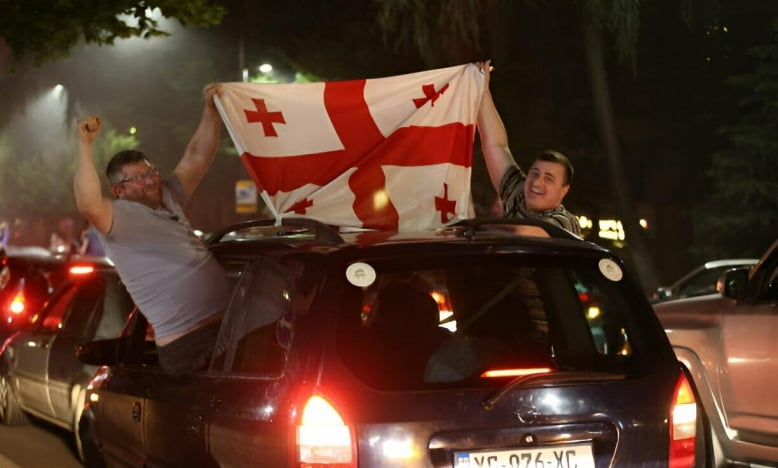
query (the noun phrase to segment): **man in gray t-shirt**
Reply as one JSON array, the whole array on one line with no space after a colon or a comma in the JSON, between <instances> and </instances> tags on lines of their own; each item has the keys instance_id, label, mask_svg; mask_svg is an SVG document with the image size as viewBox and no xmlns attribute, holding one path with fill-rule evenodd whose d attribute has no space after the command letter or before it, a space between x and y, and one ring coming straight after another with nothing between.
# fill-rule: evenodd
<instances>
[{"instance_id":1,"label":"man in gray t-shirt","mask_svg":"<svg viewBox=\"0 0 778 468\"><path fill-rule=\"evenodd\" d=\"M225 272L207 248L194 233L182 209L202 179L214 159L220 138L221 121L212 99L217 92L217 84L211 84L204 89L205 104L199 124L181 159L171 174L163 179L143 152L132 150L120 151L107 163L106 174L115 200L104 197L92 156L92 145L99 131L101 121L98 117L83 118L78 125L79 143L75 166L74 189L76 204L80 212L100 234L106 250L136 304L153 328L162 368L173 374L182 374L204 367L213 348L220 321L229 299L229 290Z\"/></svg>"}]
</instances>

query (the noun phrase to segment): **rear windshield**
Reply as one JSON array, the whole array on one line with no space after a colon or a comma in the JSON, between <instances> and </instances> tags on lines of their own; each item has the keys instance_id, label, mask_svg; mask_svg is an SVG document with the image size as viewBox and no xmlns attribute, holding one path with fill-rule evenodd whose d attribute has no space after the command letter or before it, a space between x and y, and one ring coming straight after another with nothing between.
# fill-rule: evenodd
<instances>
[{"instance_id":1,"label":"rear windshield","mask_svg":"<svg viewBox=\"0 0 778 468\"><path fill-rule=\"evenodd\" d=\"M347 280L336 335L338 354L347 367L366 384L379 389L425 388L432 386L487 386L502 383L525 373L569 371L602 372L627 375L641 373L641 350L646 348L644 336L662 331L645 318L651 313L647 302L627 282L620 264L607 258L517 256L508 254L474 257L449 257L413 261L412 266L400 260L368 261L356 265L359 274Z\"/></svg>"}]
</instances>

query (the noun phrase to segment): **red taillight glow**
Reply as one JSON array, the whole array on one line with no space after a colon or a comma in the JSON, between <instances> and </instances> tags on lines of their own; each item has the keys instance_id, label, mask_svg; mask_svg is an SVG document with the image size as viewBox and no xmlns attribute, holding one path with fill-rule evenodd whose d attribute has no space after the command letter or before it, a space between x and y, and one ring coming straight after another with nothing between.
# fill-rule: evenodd
<instances>
[{"instance_id":1,"label":"red taillight glow","mask_svg":"<svg viewBox=\"0 0 778 468\"><path fill-rule=\"evenodd\" d=\"M695 397L690 384L685 374L681 374L676 386L671 407L670 416L669 464L669 468L683 468L695 466L695 458L697 405Z\"/></svg>"},{"instance_id":2,"label":"red taillight glow","mask_svg":"<svg viewBox=\"0 0 778 468\"><path fill-rule=\"evenodd\" d=\"M310 468L314 467L343 468L356 467L351 429L332 405L321 396L315 395L308 400L304 407L300 423L297 428L297 434L298 462L300 467Z\"/></svg>"},{"instance_id":3,"label":"red taillight glow","mask_svg":"<svg viewBox=\"0 0 778 468\"><path fill-rule=\"evenodd\" d=\"M23 313L25 309L25 303L24 294L18 293L11 301L8 309L11 313L15 315L19 315Z\"/></svg>"},{"instance_id":4,"label":"red taillight glow","mask_svg":"<svg viewBox=\"0 0 778 468\"><path fill-rule=\"evenodd\" d=\"M68 270L70 275L76 276L80 276L92 274L95 270L95 267L92 265L72 265Z\"/></svg>"},{"instance_id":5,"label":"red taillight glow","mask_svg":"<svg viewBox=\"0 0 778 468\"><path fill-rule=\"evenodd\" d=\"M536 368L521 368L499 369L493 369L485 371L479 376L482 378L496 378L517 377L538 374L548 373L553 371L553 369L548 367L540 367Z\"/></svg>"}]
</instances>

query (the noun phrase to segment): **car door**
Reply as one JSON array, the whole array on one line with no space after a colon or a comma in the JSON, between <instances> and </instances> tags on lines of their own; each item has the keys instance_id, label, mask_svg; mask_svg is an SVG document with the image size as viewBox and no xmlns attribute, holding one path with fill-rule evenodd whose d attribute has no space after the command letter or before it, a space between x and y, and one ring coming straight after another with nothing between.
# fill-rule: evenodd
<instances>
[{"instance_id":1,"label":"car door","mask_svg":"<svg viewBox=\"0 0 778 468\"><path fill-rule=\"evenodd\" d=\"M78 345L91 340L118 336L132 306L128 293L115 273L103 272L78 283L77 291L70 302L70 306L59 327L59 332L50 346L49 351L48 391L54 418L68 424L74 422L74 405L79 405L79 396L96 370L95 366L86 365L76 358L74 351Z\"/></svg>"},{"instance_id":2,"label":"car door","mask_svg":"<svg viewBox=\"0 0 778 468\"><path fill-rule=\"evenodd\" d=\"M213 466L208 457L205 435L205 420L204 409L210 402L211 391L208 386L212 379L207 372L179 377L171 376L163 371L156 360L156 350L152 335L140 331L149 330L146 320L139 313L132 334L136 337L142 336L142 340L136 340L132 356L125 365L111 367L111 378L102 387L100 403L99 428L103 441L109 441L105 448L111 455L131 462L155 466Z\"/></svg>"},{"instance_id":3,"label":"car door","mask_svg":"<svg viewBox=\"0 0 778 468\"><path fill-rule=\"evenodd\" d=\"M212 392L209 386L215 377L206 372L180 377L169 376L159 367L153 332L142 315L137 310L131 314L127 326L118 339L109 341L109 350L104 355L113 365L103 367L93 376L88 406L81 423L87 425L109 466L215 466L208 456L205 434L206 424L203 409L210 405Z\"/></svg>"},{"instance_id":4,"label":"car door","mask_svg":"<svg viewBox=\"0 0 778 468\"><path fill-rule=\"evenodd\" d=\"M202 467L217 466L208 453L206 433L206 421L208 409L211 404L212 386L217 377L204 372L180 377L174 377L163 372L161 367L149 367L133 370L135 380L142 383L146 395L143 414L144 446L149 458L148 463L153 466L197 466Z\"/></svg>"},{"instance_id":5,"label":"car door","mask_svg":"<svg viewBox=\"0 0 778 468\"><path fill-rule=\"evenodd\" d=\"M778 385L778 314L778 248L758 268L751 280L750 298L736 302L722 317L721 336L726 368L725 373L726 377L722 398L730 427L734 428L767 429L774 431L778 426L778 399L774 396Z\"/></svg>"},{"instance_id":6,"label":"car door","mask_svg":"<svg viewBox=\"0 0 778 468\"><path fill-rule=\"evenodd\" d=\"M142 358L146 321L136 310L129 319L127 327L120 338L122 351L117 365L102 367L95 375L92 382L96 390L90 397L89 412L93 414L92 428L110 467L118 464L122 466L144 466L146 458L143 445L144 431L144 410L145 386L135 378L143 364Z\"/></svg>"},{"instance_id":7,"label":"car door","mask_svg":"<svg viewBox=\"0 0 778 468\"><path fill-rule=\"evenodd\" d=\"M43 312L44 316L42 324L39 328L29 332L24 332L15 338L16 348L14 366L14 374L17 381L19 398L23 407L30 411L39 413L46 416L51 416L53 412L48 390L48 375L50 364L49 360L52 347L60 330L60 325L67 314L71 303L78 290L75 284L69 284L56 296Z\"/></svg>"}]
</instances>

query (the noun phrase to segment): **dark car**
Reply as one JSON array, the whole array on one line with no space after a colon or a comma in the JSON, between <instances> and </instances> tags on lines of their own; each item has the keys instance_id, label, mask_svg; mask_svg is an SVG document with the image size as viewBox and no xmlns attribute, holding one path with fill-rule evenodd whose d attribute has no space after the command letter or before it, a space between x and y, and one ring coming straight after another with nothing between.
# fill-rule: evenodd
<instances>
[{"instance_id":1,"label":"dark car","mask_svg":"<svg viewBox=\"0 0 778 468\"><path fill-rule=\"evenodd\" d=\"M80 362L75 355L77 345L93 340L118 336L123 327L132 308L132 302L112 265L103 259L80 259L65 262L68 275L42 310L36 327L16 331L0 346L0 424L15 425L26 422L28 414L71 431L77 436L76 428L84 403L87 385L97 368ZM80 452L80 442L76 437L76 449Z\"/></svg>"},{"instance_id":2,"label":"dark car","mask_svg":"<svg viewBox=\"0 0 778 468\"><path fill-rule=\"evenodd\" d=\"M735 269L724 272L722 294L664 302L653 307L664 326L680 360L690 369L699 391L700 401L709 420L715 455L715 466L775 466L778 458L778 340L778 239L751 270Z\"/></svg>"},{"instance_id":3,"label":"dark car","mask_svg":"<svg viewBox=\"0 0 778 468\"><path fill-rule=\"evenodd\" d=\"M663 286L656 289L651 298L652 302L659 302L667 300L706 295L717 293L717 282L721 275L726 271L733 268L741 268L748 269L759 260L755 258L731 258L708 261L684 275L670 286Z\"/></svg>"},{"instance_id":4,"label":"dark car","mask_svg":"<svg viewBox=\"0 0 778 468\"><path fill-rule=\"evenodd\" d=\"M48 250L38 247L13 247L7 247L7 257L5 261L6 271L0 279L0 308L0 342L14 331L35 325L40 318L39 314L40 310L59 284L66 278L66 257L53 255Z\"/></svg>"},{"instance_id":5,"label":"dark car","mask_svg":"<svg viewBox=\"0 0 778 468\"><path fill-rule=\"evenodd\" d=\"M208 369L181 377L167 376L157 364L151 331L141 314L134 314L121 338L91 342L79 348L80 358L103 366L91 382L80 426L87 465L178 466L412 467L539 466L558 467L655 466L688 467L704 460L705 445L691 385L645 295L613 253L552 226L525 221L472 220L430 233L338 232L311 220L287 220L279 227L271 221L239 224L213 236L209 245L228 272L235 289Z\"/></svg>"}]
</instances>

